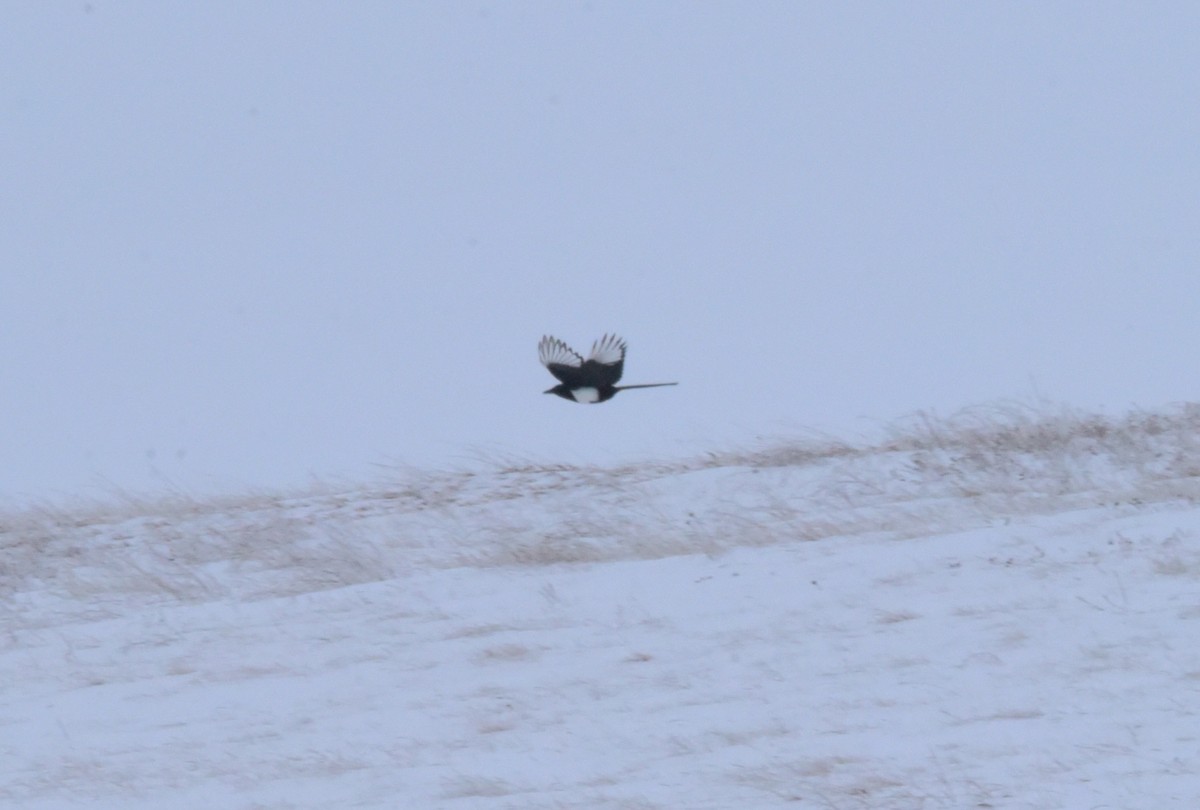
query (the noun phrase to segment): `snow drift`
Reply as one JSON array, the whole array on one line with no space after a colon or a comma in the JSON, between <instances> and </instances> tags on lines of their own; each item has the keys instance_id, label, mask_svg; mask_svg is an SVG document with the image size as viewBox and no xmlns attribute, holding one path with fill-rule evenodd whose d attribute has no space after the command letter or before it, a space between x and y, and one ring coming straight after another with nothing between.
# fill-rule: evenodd
<instances>
[{"instance_id":1,"label":"snow drift","mask_svg":"<svg viewBox=\"0 0 1200 810\"><path fill-rule=\"evenodd\" d=\"M869 443L810 438L614 468L503 461L450 471L397 470L368 486L212 499L185 497L25 509L0 516L0 681L0 804L25 808L650 808L807 807L845 808L1192 807L1200 797L1200 544L1200 406L1114 416L987 407L943 419L920 415Z\"/></svg>"}]
</instances>

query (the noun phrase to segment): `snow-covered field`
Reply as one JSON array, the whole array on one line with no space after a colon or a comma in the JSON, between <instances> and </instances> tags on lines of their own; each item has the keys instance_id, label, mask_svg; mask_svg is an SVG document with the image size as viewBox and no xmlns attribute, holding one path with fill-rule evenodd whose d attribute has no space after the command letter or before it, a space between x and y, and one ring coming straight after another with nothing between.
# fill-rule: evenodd
<instances>
[{"instance_id":1,"label":"snow-covered field","mask_svg":"<svg viewBox=\"0 0 1200 810\"><path fill-rule=\"evenodd\" d=\"M623 808L1200 808L1200 406L1113 417L989 408L944 420L918 418L873 441L799 440L613 469L501 462L455 471L396 470L369 485L215 500L186 498L11 510L0 518L0 808Z\"/></svg>"}]
</instances>

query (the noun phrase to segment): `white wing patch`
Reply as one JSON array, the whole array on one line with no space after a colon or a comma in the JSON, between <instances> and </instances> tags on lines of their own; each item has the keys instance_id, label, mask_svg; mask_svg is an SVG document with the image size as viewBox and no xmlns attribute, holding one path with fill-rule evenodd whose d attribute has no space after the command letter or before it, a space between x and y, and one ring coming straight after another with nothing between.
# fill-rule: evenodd
<instances>
[{"instance_id":1,"label":"white wing patch","mask_svg":"<svg viewBox=\"0 0 1200 810\"><path fill-rule=\"evenodd\" d=\"M607 365L615 364L623 360L626 350L626 345L624 341L615 335L606 335L594 343L588 359Z\"/></svg>"},{"instance_id":2,"label":"white wing patch","mask_svg":"<svg viewBox=\"0 0 1200 810\"><path fill-rule=\"evenodd\" d=\"M579 367L584 362L582 357L559 339L549 336L543 336L538 347L540 361L543 365L558 364Z\"/></svg>"}]
</instances>

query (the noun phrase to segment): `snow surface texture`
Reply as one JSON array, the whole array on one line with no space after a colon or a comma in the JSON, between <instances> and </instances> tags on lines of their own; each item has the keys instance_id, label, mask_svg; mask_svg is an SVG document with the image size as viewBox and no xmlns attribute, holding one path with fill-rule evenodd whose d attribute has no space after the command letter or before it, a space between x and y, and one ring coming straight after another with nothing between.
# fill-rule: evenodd
<instances>
[{"instance_id":1,"label":"snow surface texture","mask_svg":"<svg viewBox=\"0 0 1200 810\"><path fill-rule=\"evenodd\" d=\"M171 500L85 508L44 507L0 516L0 681L0 806L27 808L623 808L1180 808L1200 806L1200 407L1114 417L987 410L944 420L918 418L873 447L814 439L617 468L502 464L470 471L399 471L374 486L222 501Z\"/></svg>"}]
</instances>

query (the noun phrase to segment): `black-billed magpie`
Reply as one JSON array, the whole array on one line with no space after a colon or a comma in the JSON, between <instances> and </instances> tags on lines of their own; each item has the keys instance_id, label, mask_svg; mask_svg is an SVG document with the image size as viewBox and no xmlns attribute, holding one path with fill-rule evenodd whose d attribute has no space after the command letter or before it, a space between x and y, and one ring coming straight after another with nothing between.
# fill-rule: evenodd
<instances>
[{"instance_id":1,"label":"black-billed magpie","mask_svg":"<svg viewBox=\"0 0 1200 810\"><path fill-rule=\"evenodd\" d=\"M615 385L621 379L626 349L625 341L614 335L606 335L594 343L591 353L586 360L562 341L550 336L544 336L539 343L539 360L561 383L543 393L557 395L565 399L581 403L597 403L609 400L620 390L678 385L677 382L620 386Z\"/></svg>"}]
</instances>

